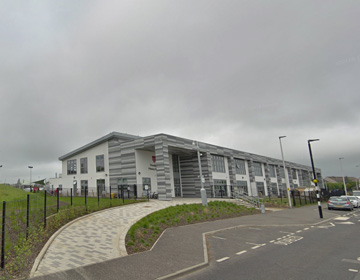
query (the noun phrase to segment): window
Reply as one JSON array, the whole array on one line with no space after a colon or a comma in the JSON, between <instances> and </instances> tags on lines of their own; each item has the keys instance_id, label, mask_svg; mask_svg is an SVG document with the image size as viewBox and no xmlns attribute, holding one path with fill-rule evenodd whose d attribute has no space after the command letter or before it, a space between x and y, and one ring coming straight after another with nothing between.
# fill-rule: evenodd
<instances>
[{"instance_id":1,"label":"window","mask_svg":"<svg viewBox=\"0 0 360 280\"><path fill-rule=\"evenodd\" d=\"M88 167L87 158L81 158L80 161L80 170L81 174L85 174L88 173Z\"/></svg>"},{"instance_id":2,"label":"window","mask_svg":"<svg viewBox=\"0 0 360 280\"><path fill-rule=\"evenodd\" d=\"M96 156L96 170L97 172L101 172L105 171L104 160L104 155L100 155Z\"/></svg>"},{"instance_id":3,"label":"window","mask_svg":"<svg viewBox=\"0 0 360 280\"><path fill-rule=\"evenodd\" d=\"M177 155L173 155L172 157L173 165L173 171L174 173L178 173L180 172L179 163L179 157Z\"/></svg>"},{"instance_id":4,"label":"window","mask_svg":"<svg viewBox=\"0 0 360 280\"><path fill-rule=\"evenodd\" d=\"M270 189L270 193L275 196L279 195L278 194L277 187L277 183L271 183Z\"/></svg>"},{"instance_id":5,"label":"window","mask_svg":"<svg viewBox=\"0 0 360 280\"><path fill-rule=\"evenodd\" d=\"M237 174L246 175L245 160L239 159L235 159L236 173Z\"/></svg>"},{"instance_id":6,"label":"window","mask_svg":"<svg viewBox=\"0 0 360 280\"><path fill-rule=\"evenodd\" d=\"M258 196L262 197L263 196L265 195L265 190L264 183L262 182L256 182L256 187L258 192Z\"/></svg>"},{"instance_id":7,"label":"window","mask_svg":"<svg viewBox=\"0 0 360 280\"><path fill-rule=\"evenodd\" d=\"M85 195L85 191L87 195L88 193L88 181L86 180L81 180L81 195Z\"/></svg>"},{"instance_id":8,"label":"window","mask_svg":"<svg viewBox=\"0 0 360 280\"><path fill-rule=\"evenodd\" d=\"M276 178L275 166L273 165L269 165L269 167L270 177L275 178Z\"/></svg>"},{"instance_id":9,"label":"window","mask_svg":"<svg viewBox=\"0 0 360 280\"><path fill-rule=\"evenodd\" d=\"M285 178L285 176L284 169L281 165L279 169L280 170L280 174L281 178Z\"/></svg>"},{"instance_id":10,"label":"window","mask_svg":"<svg viewBox=\"0 0 360 280\"><path fill-rule=\"evenodd\" d=\"M262 164L258 162L253 162L255 176L263 176L262 168Z\"/></svg>"},{"instance_id":11,"label":"window","mask_svg":"<svg viewBox=\"0 0 360 280\"><path fill-rule=\"evenodd\" d=\"M227 181L225 180L214 179L214 187L215 197L220 197L227 196Z\"/></svg>"},{"instance_id":12,"label":"window","mask_svg":"<svg viewBox=\"0 0 360 280\"><path fill-rule=\"evenodd\" d=\"M77 174L77 168L76 159L72 160L68 160L67 163L67 173L68 175L73 174Z\"/></svg>"},{"instance_id":13,"label":"window","mask_svg":"<svg viewBox=\"0 0 360 280\"><path fill-rule=\"evenodd\" d=\"M297 178L297 173L295 169L292 169L292 175L294 180L298 179Z\"/></svg>"},{"instance_id":14,"label":"window","mask_svg":"<svg viewBox=\"0 0 360 280\"><path fill-rule=\"evenodd\" d=\"M236 181L236 185L240 193L240 194L244 194L248 195L247 181Z\"/></svg>"},{"instance_id":15,"label":"window","mask_svg":"<svg viewBox=\"0 0 360 280\"><path fill-rule=\"evenodd\" d=\"M213 171L214 172L226 173L225 172L225 164L224 157L222 156L212 155Z\"/></svg>"}]
</instances>

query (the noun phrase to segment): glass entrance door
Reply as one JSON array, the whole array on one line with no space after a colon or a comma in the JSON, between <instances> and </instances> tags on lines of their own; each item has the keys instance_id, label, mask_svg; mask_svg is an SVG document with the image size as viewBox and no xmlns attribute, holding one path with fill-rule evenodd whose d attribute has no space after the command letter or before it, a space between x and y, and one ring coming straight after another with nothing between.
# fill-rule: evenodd
<instances>
[{"instance_id":1,"label":"glass entrance door","mask_svg":"<svg viewBox=\"0 0 360 280\"><path fill-rule=\"evenodd\" d=\"M143 196L149 196L147 195L151 193L151 178L145 177L142 178L143 190Z\"/></svg>"}]
</instances>

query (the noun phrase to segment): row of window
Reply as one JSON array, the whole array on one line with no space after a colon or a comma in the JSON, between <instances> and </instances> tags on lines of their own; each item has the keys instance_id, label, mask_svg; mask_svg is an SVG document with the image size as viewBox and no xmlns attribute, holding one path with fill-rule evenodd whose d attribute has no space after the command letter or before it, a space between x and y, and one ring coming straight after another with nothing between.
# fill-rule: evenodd
<instances>
[{"instance_id":1,"label":"row of window","mask_svg":"<svg viewBox=\"0 0 360 280\"><path fill-rule=\"evenodd\" d=\"M225 161L223 156L213 155L212 154L213 172L216 172L225 173ZM235 159L235 164L236 174L242 175L246 175L247 173L246 174L245 160L239 159ZM255 176L263 176L262 164L259 162L253 162L254 172ZM269 169L270 177L275 178L276 178L276 169L274 165L269 165ZM293 179L297 179L297 173L295 169L292 169L292 173ZM283 168L280 168L280 176L285 179Z\"/></svg>"},{"instance_id":2,"label":"row of window","mask_svg":"<svg viewBox=\"0 0 360 280\"><path fill-rule=\"evenodd\" d=\"M77 174L77 159L67 160L67 174L69 175L73 174ZM97 155L96 158L96 172L104 172L105 170L105 168L104 155ZM88 172L88 158L80 158L80 174L87 174Z\"/></svg>"}]
</instances>

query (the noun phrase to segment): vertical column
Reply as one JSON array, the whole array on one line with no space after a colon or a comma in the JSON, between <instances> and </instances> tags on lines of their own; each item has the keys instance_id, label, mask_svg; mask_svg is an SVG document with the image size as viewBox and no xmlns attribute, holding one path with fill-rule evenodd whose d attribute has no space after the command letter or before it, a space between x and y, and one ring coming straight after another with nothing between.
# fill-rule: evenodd
<instances>
[{"instance_id":1,"label":"vertical column","mask_svg":"<svg viewBox=\"0 0 360 280\"><path fill-rule=\"evenodd\" d=\"M290 166L286 168L288 173L289 179L290 190L291 189L295 188L294 187L293 177L292 170L291 166Z\"/></svg>"},{"instance_id":2,"label":"vertical column","mask_svg":"<svg viewBox=\"0 0 360 280\"><path fill-rule=\"evenodd\" d=\"M271 196L272 195L271 188L271 181L270 174L269 165L268 163L264 163L265 175L265 193L266 191L265 195L267 196Z\"/></svg>"},{"instance_id":3,"label":"vertical column","mask_svg":"<svg viewBox=\"0 0 360 280\"><path fill-rule=\"evenodd\" d=\"M249 178L250 182L249 191L249 196L257 196L256 185L255 179L255 175L253 161L254 160L250 159L248 160L247 160L249 172Z\"/></svg>"},{"instance_id":4,"label":"vertical column","mask_svg":"<svg viewBox=\"0 0 360 280\"><path fill-rule=\"evenodd\" d=\"M205 177L205 184L204 186L207 192L208 197L214 197L214 193L213 186L214 182L213 181L212 171L213 169L212 164L212 160L211 155L209 151L207 151L206 154L206 158L205 160L206 164L203 169L203 174Z\"/></svg>"},{"instance_id":5,"label":"vertical column","mask_svg":"<svg viewBox=\"0 0 360 280\"><path fill-rule=\"evenodd\" d=\"M230 156L228 159L229 173L230 185L234 190L234 188L236 185L236 169L234 157ZM231 192L231 187L230 190Z\"/></svg>"},{"instance_id":6,"label":"vertical column","mask_svg":"<svg viewBox=\"0 0 360 280\"><path fill-rule=\"evenodd\" d=\"M155 138L155 146L156 166L157 180L158 188L159 200L172 200L172 194L170 178L170 164L168 146L168 141L166 136L159 136Z\"/></svg>"}]
</instances>

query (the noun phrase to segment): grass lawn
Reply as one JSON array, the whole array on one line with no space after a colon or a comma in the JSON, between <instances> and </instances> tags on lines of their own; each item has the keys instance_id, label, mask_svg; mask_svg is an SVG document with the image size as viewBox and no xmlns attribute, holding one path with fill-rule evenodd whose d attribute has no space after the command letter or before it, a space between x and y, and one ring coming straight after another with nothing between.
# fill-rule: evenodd
<instances>
[{"instance_id":1,"label":"grass lawn","mask_svg":"<svg viewBox=\"0 0 360 280\"><path fill-rule=\"evenodd\" d=\"M5 201L10 201L26 199L27 195L29 193L17 188L7 185L0 184L0 202ZM34 195L32 192L31 195Z\"/></svg>"},{"instance_id":2,"label":"grass lawn","mask_svg":"<svg viewBox=\"0 0 360 280\"><path fill-rule=\"evenodd\" d=\"M130 254L149 250L164 230L167 228L203 222L254 214L261 212L253 208L248 208L230 202L220 201L215 202L209 202L207 208L200 204L187 204L174 206L163 209L153 213L143 218L133 225L128 232L126 238L126 246L128 254Z\"/></svg>"}]
</instances>

